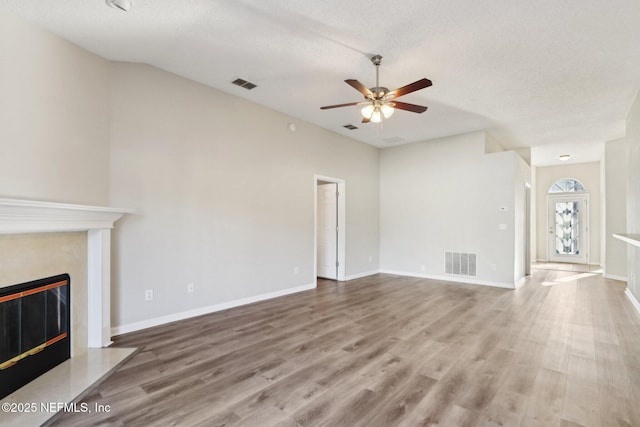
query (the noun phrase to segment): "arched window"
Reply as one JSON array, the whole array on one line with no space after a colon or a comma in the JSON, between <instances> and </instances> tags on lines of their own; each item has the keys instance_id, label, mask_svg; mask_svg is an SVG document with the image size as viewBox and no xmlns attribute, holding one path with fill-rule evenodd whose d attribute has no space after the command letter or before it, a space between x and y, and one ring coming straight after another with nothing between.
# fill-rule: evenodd
<instances>
[{"instance_id":1,"label":"arched window","mask_svg":"<svg viewBox=\"0 0 640 427\"><path fill-rule=\"evenodd\" d=\"M583 184L577 180L570 178L564 178L557 181L550 187L549 192L550 193L578 192L581 192L585 190Z\"/></svg>"}]
</instances>

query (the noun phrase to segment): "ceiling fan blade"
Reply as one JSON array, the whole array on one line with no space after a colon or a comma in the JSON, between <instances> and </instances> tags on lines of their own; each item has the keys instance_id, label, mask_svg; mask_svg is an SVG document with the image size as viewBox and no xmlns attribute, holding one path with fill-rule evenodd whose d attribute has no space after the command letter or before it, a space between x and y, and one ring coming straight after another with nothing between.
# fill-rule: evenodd
<instances>
[{"instance_id":1,"label":"ceiling fan blade","mask_svg":"<svg viewBox=\"0 0 640 427\"><path fill-rule=\"evenodd\" d=\"M426 88L432 85L432 83L428 78L424 78L410 84L394 90L389 93L391 99L393 99L407 94L418 90Z\"/></svg>"},{"instance_id":2,"label":"ceiling fan blade","mask_svg":"<svg viewBox=\"0 0 640 427\"><path fill-rule=\"evenodd\" d=\"M369 123L370 121L370 119L365 117L364 116L361 122L364 123Z\"/></svg>"},{"instance_id":3,"label":"ceiling fan blade","mask_svg":"<svg viewBox=\"0 0 640 427\"><path fill-rule=\"evenodd\" d=\"M393 101L394 107L394 108L408 111L416 113L422 113L426 111L428 107L419 105L402 102L397 101Z\"/></svg>"},{"instance_id":4,"label":"ceiling fan blade","mask_svg":"<svg viewBox=\"0 0 640 427\"><path fill-rule=\"evenodd\" d=\"M374 96L370 89L369 89L357 80L353 79L347 79L349 80L345 80L345 82L357 90L361 93L367 98L371 98Z\"/></svg>"},{"instance_id":5,"label":"ceiling fan blade","mask_svg":"<svg viewBox=\"0 0 640 427\"><path fill-rule=\"evenodd\" d=\"M327 109L338 108L342 107L358 105L360 103L358 102L354 102L350 103L340 104L327 106L319 107L323 110Z\"/></svg>"}]
</instances>

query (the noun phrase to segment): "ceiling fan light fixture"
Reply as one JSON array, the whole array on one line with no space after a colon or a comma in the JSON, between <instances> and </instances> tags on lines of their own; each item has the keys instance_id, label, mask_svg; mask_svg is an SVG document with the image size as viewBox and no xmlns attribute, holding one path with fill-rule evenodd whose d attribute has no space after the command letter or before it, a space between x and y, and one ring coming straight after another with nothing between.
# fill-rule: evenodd
<instances>
[{"instance_id":1,"label":"ceiling fan light fixture","mask_svg":"<svg viewBox=\"0 0 640 427\"><path fill-rule=\"evenodd\" d=\"M364 96L364 101L339 104L319 107L323 110L357 105L361 107L361 113L363 117L362 123L366 123L370 122L379 123L384 119L390 118L394 113L395 109L399 109L416 113L422 113L426 111L428 107L397 101L395 99L408 94L428 87L433 84L429 79L423 78L412 83L390 91L388 88L380 86L379 81L379 66L382 60L381 55L376 55L370 59L376 69L376 86L369 88L357 80L348 78L345 82Z\"/></svg>"},{"instance_id":2,"label":"ceiling fan light fixture","mask_svg":"<svg viewBox=\"0 0 640 427\"><path fill-rule=\"evenodd\" d=\"M363 117L369 119L371 118L375 108L373 104L368 104L361 109L361 113Z\"/></svg>"},{"instance_id":3,"label":"ceiling fan light fixture","mask_svg":"<svg viewBox=\"0 0 640 427\"><path fill-rule=\"evenodd\" d=\"M379 107L375 107L371 116L370 121L374 123L378 123L382 121L382 115Z\"/></svg>"},{"instance_id":4,"label":"ceiling fan light fixture","mask_svg":"<svg viewBox=\"0 0 640 427\"><path fill-rule=\"evenodd\" d=\"M392 116L395 110L391 105L387 104L383 104L380 108L383 115L385 119L386 119Z\"/></svg>"}]
</instances>

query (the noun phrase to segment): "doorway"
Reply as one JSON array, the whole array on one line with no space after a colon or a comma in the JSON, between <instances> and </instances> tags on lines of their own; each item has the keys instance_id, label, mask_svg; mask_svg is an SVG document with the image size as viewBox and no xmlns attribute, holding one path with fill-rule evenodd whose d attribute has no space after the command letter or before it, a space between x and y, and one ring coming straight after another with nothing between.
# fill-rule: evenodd
<instances>
[{"instance_id":1,"label":"doorway","mask_svg":"<svg viewBox=\"0 0 640 427\"><path fill-rule=\"evenodd\" d=\"M524 200L525 204L524 215L524 234L523 238L524 242L524 258L523 262L525 275L531 275L531 186L529 183L525 183L524 188Z\"/></svg>"},{"instance_id":2,"label":"doorway","mask_svg":"<svg viewBox=\"0 0 640 427\"><path fill-rule=\"evenodd\" d=\"M588 194L565 194L561 195L547 195L548 225L548 260L554 262L561 262L583 264L588 264L588 225L589 221L588 210Z\"/></svg>"},{"instance_id":3,"label":"doorway","mask_svg":"<svg viewBox=\"0 0 640 427\"><path fill-rule=\"evenodd\" d=\"M314 181L315 203L315 216L314 253L315 277L341 281L345 281L345 197L345 181L340 179L315 175Z\"/></svg>"}]
</instances>

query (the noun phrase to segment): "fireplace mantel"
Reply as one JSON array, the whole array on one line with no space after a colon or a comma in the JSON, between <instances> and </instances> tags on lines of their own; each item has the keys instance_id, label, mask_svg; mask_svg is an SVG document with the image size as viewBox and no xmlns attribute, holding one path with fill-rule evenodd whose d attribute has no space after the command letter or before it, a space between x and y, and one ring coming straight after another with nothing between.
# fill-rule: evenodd
<instances>
[{"instance_id":1,"label":"fireplace mantel","mask_svg":"<svg viewBox=\"0 0 640 427\"><path fill-rule=\"evenodd\" d=\"M88 317L87 321L88 347L98 348L111 345L110 268L110 251L111 231L115 222L125 214L135 212L134 210L105 207L16 199L0 198L0 234L10 234L87 231L87 250Z\"/></svg>"},{"instance_id":2,"label":"fireplace mantel","mask_svg":"<svg viewBox=\"0 0 640 427\"><path fill-rule=\"evenodd\" d=\"M104 207L25 200L0 198L0 234L11 234L45 232L78 231L84 231L100 229L112 229L114 223L126 213L133 213L133 210Z\"/></svg>"}]
</instances>

